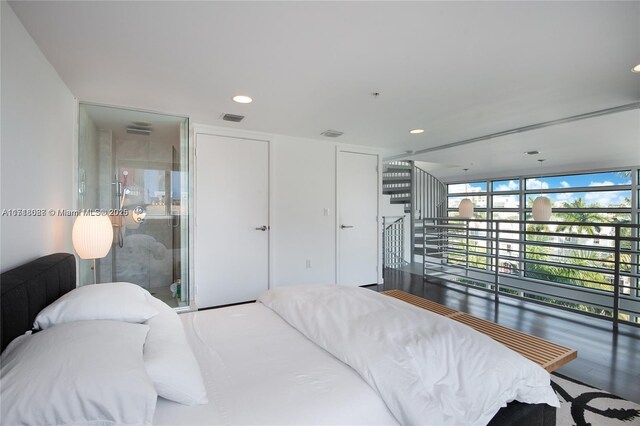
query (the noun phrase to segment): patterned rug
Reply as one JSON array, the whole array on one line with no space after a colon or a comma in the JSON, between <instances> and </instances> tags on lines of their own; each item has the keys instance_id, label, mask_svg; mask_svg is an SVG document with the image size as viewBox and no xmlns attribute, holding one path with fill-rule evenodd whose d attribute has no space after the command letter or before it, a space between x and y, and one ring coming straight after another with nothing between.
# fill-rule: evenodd
<instances>
[{"instance_id":1,"label":"patterned rug","mask_svg":"<svg viewBox=\"0 0 640 426\"><path fill-rule=\"evenodd\" d=\"M556 373L552 373L552 386L560 400L561 406L557 411L556 426L617 426L640 425L640 405Z\"/></svg>"}]
</instances>

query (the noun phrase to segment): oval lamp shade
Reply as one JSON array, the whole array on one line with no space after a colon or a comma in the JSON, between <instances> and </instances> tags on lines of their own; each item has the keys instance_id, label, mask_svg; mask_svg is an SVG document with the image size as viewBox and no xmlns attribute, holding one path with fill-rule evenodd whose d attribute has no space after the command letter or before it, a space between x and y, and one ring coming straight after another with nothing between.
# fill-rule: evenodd
<instances>
[{"instance_id":1,"label":"oval lamp shade","mask_svg":"<svg viewBox=\"0 0 640 426\"><path fill-rule=\"evenodd\" d=\"M85 259L96 259L105 257L110 250L113 239L113 230L111 222L108 216L104 215L82 215L77 217L73 225L72 236L73 245L80 258Z\"/></svg>"},{"instance_id":2,"label":"oval lamp shade","mask_svg":"<svg viewBox=\"0 0 640 426\"><path fill-rule=\"evenodd\" d=\"M532 209L533 217L535 221L548 221L551 217L552 211L552 207L551 202L549 198L543 196L539 196L534 200Z\"/></svg>"},{"instance_id":3,"label":"oval lamp shade","mask_svg":"<svg viewBox=\"0 0 640 426\"><path fill-rule=\"evenodd\" d=\"M460 203L458 209L459 217L464 218L472 218L474 213L474 206L471 200L467 198L464 198Z\"/></svg>"}]
</instances>

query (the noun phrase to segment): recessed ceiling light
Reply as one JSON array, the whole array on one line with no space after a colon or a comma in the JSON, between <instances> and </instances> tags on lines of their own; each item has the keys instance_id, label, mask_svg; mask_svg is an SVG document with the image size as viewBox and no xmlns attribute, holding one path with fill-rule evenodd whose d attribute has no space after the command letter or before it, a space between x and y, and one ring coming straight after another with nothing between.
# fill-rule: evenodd
<instances>
[{"instance_id":1,"label":"recessed ceiling light","mask_svg":"<svg viewBox=\"0 0 640 426\"><path fill-rule=\"evenodd\" d=\"M632 68L632 72L636 73L640 73L640 64L636 65L636 66Z\"/></svg>"},{"instance_id":2,"label":"recessed ceiling light","mask_svg":"<svg viewBox=\"0 0 640 426\"><path fill-rule=\"evenodd\" d=\"M251 97L243 95L237 95L233 97L233 101L234 101L238 103L245 104L251 103L253 101Z\"/></svg>"},{"instance_id":3,"label":"recessed ceiling light","mask_svg":"<svg viewBox=\"0 0 640 426\"><path fill-rule=\"evenodd\" d=\"M422 129L414 129L409 131L411 132L409 133L414 134L420 134L424 132L424 130Z\"/></svg>"}]
</instances>

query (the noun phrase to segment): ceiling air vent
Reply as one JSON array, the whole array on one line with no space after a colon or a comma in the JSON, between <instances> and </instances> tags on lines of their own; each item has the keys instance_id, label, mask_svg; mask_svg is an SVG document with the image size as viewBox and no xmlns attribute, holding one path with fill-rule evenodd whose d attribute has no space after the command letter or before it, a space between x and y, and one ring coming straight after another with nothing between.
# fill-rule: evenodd
<instances>
[{"instance_id":1,"label":"ceiling air vent","mask_svg":"<svg viewBox=\"0 0 640 426\"><path fill-rule=\"evenodd\" d=\"M127 127L126 130L128 134L147 135L147 136L151 134L152 130L149 128L131 127Z\"/></svg>"},{"instance_id":2,"label":"ceiling air vent","mask_svg":"<svg viewBox=\"0 0 640 426\"><path fill-rule=\"evenodd\" d=\"M246 117L244 116L238 115L226 113L227 114L223 114L222 119L226 121L236 122L240 122Z\"/></svg>"},{"instance_id":3,"label":"ceiling air vent","mask_svg":"<svg viewBox=\"0 0 640 426\"><path fill-rule=\"evenodd\" d=\"M326 131L321 133L321 135L323 135L326 137L336 138L344 134L344 132L339 131L330 129Z\"/></svg>"}]
</instances>

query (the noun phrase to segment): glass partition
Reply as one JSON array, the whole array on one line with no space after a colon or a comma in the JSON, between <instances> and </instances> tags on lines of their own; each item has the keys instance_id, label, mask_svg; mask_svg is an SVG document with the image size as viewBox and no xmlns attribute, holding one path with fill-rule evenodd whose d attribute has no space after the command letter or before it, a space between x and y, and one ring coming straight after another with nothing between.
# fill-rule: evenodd
<instances>
[{"instance_id":1,"label":"glass partition","mask_svg":"<svg viewBox=\"0 0 640 426\"><path fill-rule=\"evenodd\" d=\"M188 118L80 103L79 111L78 184L78 207L80 212L87 209L98 209L99 213L110 215L115 239L107 257L97 260L97 282L125 281L138 284L171 306L180 307L189 305L188 248ZM89 262L80 260L80 285L94 282Z\"/></svg>"}]
</instances>

